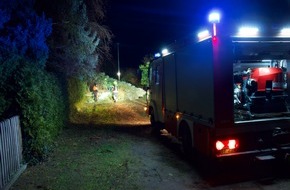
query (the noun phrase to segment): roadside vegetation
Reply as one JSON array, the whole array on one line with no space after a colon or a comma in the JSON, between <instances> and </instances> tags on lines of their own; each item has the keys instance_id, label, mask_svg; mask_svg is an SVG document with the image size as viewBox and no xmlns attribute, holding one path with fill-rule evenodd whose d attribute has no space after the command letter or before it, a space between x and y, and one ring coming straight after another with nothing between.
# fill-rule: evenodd
<instances>
[{"instance_id":1,"label":"roadside vegetation","mask_svg":"<svg viewBox=\"0 0 290 190\"><path fill-rule=\"evenodd\" d=\"M1 121L16 115L20 116L23 141L23 150L25 162L35 164L46 159L53 148L55 139L69 122L70 102L68 97L82 97L82 93L78 94L80 91L74 92L74 95L68 93L72 91L70 87L89 82L92 77L99 73L101 66L110 56L111 33L103 23L105 8L105 3L101 0L75 1L53 1L49 0L39 1L29 0L25 1L19 0L2 0L0 4L0 113ZM68 86L72 80L76 84Z\"/></svg>"},{"instance_id":2,"label":"roadside vegetation","mask_svg":"<svg viewBox=\"0 0 290 190\"><path fill-rule=\"evenodd\" d=\"M31 190L38 189L51 189L56 190L69 189L92 190L98 189L102 190L121 189L130 189L134 190L142 189L140 186L140 174L138 168L141 167L136 157L132 155L132 145L136 143L135 141L140 139L135 138L123 132L125 129L144 128L150 129L149 124L149 119L143 109L146 102L144 96L134 100L125 100L118 102L103 103L99 102L85 102L81 105L82 109L78 111L78 116L73 124L71 124L64 128L61 133L56 139L53 151L45 161L38 164L29 166L12 187L11 189Z\"/></svg>"},{"instance_id":3,"label":"roadside vegetation","mask_svg":"<svg viewBox=\"0 0 290 190\"><path fill-rule=\"evenodd\" d=\"M131 127L149 125L148 118L143 110L145 103L145 92L140 86L139 79L135 77L134 71L124 72L124 82L115 79L101 72L114 73L107 65L113 62L110 51L112 34L103 23L105 16L105 0L75 0L71 1L45 0L41 1L27 0L2 0L0 6L0 121L4 120L19 114L22 134L24 161L29 166L12 189L54 189L139 189L136 185L136 175L128 170L128 163L134 162L131 152L132 139L117 135L113 126L124 126ZM95 82L98 87L98 101L93 100L92 86ZM118 96L115 102L112 98L112 87L118 87Z\"/></svg>"},{"instance_id":4,"label":"roadside vegetation","mask_svg":"<svg viewBox=\"0 0 290 190\"><path fill-rule=\"evenodd\" d=\"M143 109L146 101L146 92L142 89L134 86L143 86L130 72L123 76L127 82L119 81L101 72L106 66L106 62L111 62L110 49L112 34L103 23L105 16L105 3L101 0L75 1L68 1L48 0L40 1L2 0L0 5L0 121L19 114L22 131L24 162L28 164L28 168L15 185L14 189L133 189L138 189L135 183L136 175L127 171L128 163L132 162L130 144L134 143L132 139L128 139L124 137L117 138L111 126L125 126L129 127L149 125L149 121ZM98 100L94 101L91 87L95 82L98 87ZM112 86L119 88L117 102L112 99Z\"/></svg>"},{"instance_id":5,"label":"roadside vegetation","mask_svg":"<svg viewBox=\"0 0 290 190\"><path fill-rule=\"evenodd\" d=\"M57 147L48 161L38 165L29 167L16 182L12 188L13 189L31 190L38 189L44 189L59 190L68 189L91 190L100 189L104 190L115 189L138 189L136 183L136 176L128 171L128 164L134 160L131 154L130 144L134 142L124 136L118 136L109 128L88 128L83 126L81 127L72 127L63 131L62 135L57 140Z\"/></svg>"},{"instance_id":6,"label":"roadside vegetation","mask_svg":"<svg viewBox=\"0 0 290 190\"><path fill-rule=\"evenodd\" d=\"M69 116L71 124L109 124L132 125L137 124L133 121L140 119L140 115L144 115L145 114L144 110L136 109L136 107L132 107L129 105L135 103L139 106L143 108L146 104L146 93L143 89L135 87L129 83L117 80L109 77L101 73L95 77L92 83L96 83L98 87L98 97L96 101L93 98L93 94L91 89L91 85L86 85L88 84L82 82L78 83L75 81L70 81L69 86L73 84L78 84L70 87L69 95L70 103L71 107ZM117 86L118 92L117 99L115 103L114 101L112 91L113 86Z\"/></svg>"}]
</instances>

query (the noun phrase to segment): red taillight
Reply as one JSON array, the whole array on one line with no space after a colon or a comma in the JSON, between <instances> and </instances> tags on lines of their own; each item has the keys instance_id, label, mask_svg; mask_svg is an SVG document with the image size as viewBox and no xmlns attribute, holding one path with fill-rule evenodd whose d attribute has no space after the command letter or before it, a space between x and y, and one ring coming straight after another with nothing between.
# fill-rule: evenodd
<instances>
[{"instance_id":1,"label":"red taillight","mask_svg":"<svg viewBox=\"0 0 290 190\"><path fill-rule=\"evenodd\" d=\"M217 141L216 144L216 149L218 150L222 150L223 149L225 145L220 141Z\"/></svg>"},{"instance_id":2,"label":"red taillight","mask_svg":"<svg viewBox=\"0 0 290 190\"><path fill-rule=\"evenodd\" d=\"M216 149L219 150L219 151L225 149L223 150L227 149L232 150L237 148L238 146L238 140L234 139L229 139L231 140L225 140L219 141L221 140L216 141Z\"/></svg>"},{"instance_id":3,"label":"red taillight","mask_svg":"<svg viewBox=\"0 0 290 190\"><path fill-rule=\"evenodd\" d=\"M237 148L238 145L236 140L229 140L228 145L229 149L233 149Z\"/></svg>"}]
</instances>

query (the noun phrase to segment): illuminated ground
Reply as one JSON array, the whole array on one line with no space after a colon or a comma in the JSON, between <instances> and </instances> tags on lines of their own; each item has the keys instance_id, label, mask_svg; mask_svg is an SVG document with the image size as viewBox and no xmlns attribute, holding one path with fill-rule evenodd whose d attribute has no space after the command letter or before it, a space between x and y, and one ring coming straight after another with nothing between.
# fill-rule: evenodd
<instances>
[{"instance_id":1,"label":"illuminated ground","mask_svg":"<svg viewBox=\"0 0 290 190\"><path fill-rule=\"evenodd\" d=\"M74 124L65 129L56 142L56 146L55 150L46 162L41 163L35 166L29 166L16 182L11 189L16 190L116 190L173 190L212 189L216 190L233 189L265 189L269 190L280 189L289 189L290 183L289 175L285 175L281 176L277 175L278 170L266 164L253 168L247 166L243 166L238 163L224 170L218 170L212 174L208 172L212 169L205 162L203 167L193 161L186 161L180 152L178 145L152 134L149 119L144 113L143 107L145 103L144 99L137 100L105 104L97 103L90 103L80 109L75 120ZM85 112L87 112L87 116L83 117ZM259 175L255 175L256 171Z\"/></svg>"}]
</instances>

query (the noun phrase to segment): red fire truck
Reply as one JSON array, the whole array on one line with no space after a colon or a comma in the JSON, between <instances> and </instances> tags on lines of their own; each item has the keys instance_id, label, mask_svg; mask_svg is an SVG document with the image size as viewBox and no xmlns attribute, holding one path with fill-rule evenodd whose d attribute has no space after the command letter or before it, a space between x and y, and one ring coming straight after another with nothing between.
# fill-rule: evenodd
<instances>
[{"instance_id":1,"label":"red fire truck","mask_svg":"<svg viewBox=\"0 0 290 190\"><path fill-rule=\"evenodd\" d=\"M269 37L259 35L260 31L255 28L241 29L237 35L227 36L217 35L216 23L214 23L212 32L206 31L199 33L196 39L185 40L180 43L175 43L168 51L164 51L161 57L155 59L151 62L149 70L149 93L148 112L153 127L162 126L161 133L174 137L182 143L183 150L187 153L194 151L205 156L218 159L248 156L259 160L280 159L288 158L290 151L290 99L288 95L290 91L290 33L290 29L284 29Z\"/></svg>"}]
</instances>

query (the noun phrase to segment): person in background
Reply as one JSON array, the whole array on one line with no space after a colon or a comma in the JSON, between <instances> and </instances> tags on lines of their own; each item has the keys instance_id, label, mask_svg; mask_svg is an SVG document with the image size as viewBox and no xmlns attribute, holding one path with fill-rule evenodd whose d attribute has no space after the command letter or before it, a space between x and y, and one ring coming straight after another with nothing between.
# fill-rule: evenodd
<instances>
[{"instance_id":1,"label":"person in background","mask_svg":"<svg viewBox=\"0 0 290 190\"><path fill-rule=\"evenodd\" d=\"M113 101L116 102L117 101L118 91L117 86L113 86L112 92L113 94Z\"/></svg>"},{"instance_id":2,"label":"person in background","mask_svg":"<svg viewBox=\"0 0 290 190\"><path fill-rule=\"evenodd\" d=\"M94 101L96 102L98 98L98 90L97 85L95 82L93 88Z\"/></svg>"}]
</instances>

